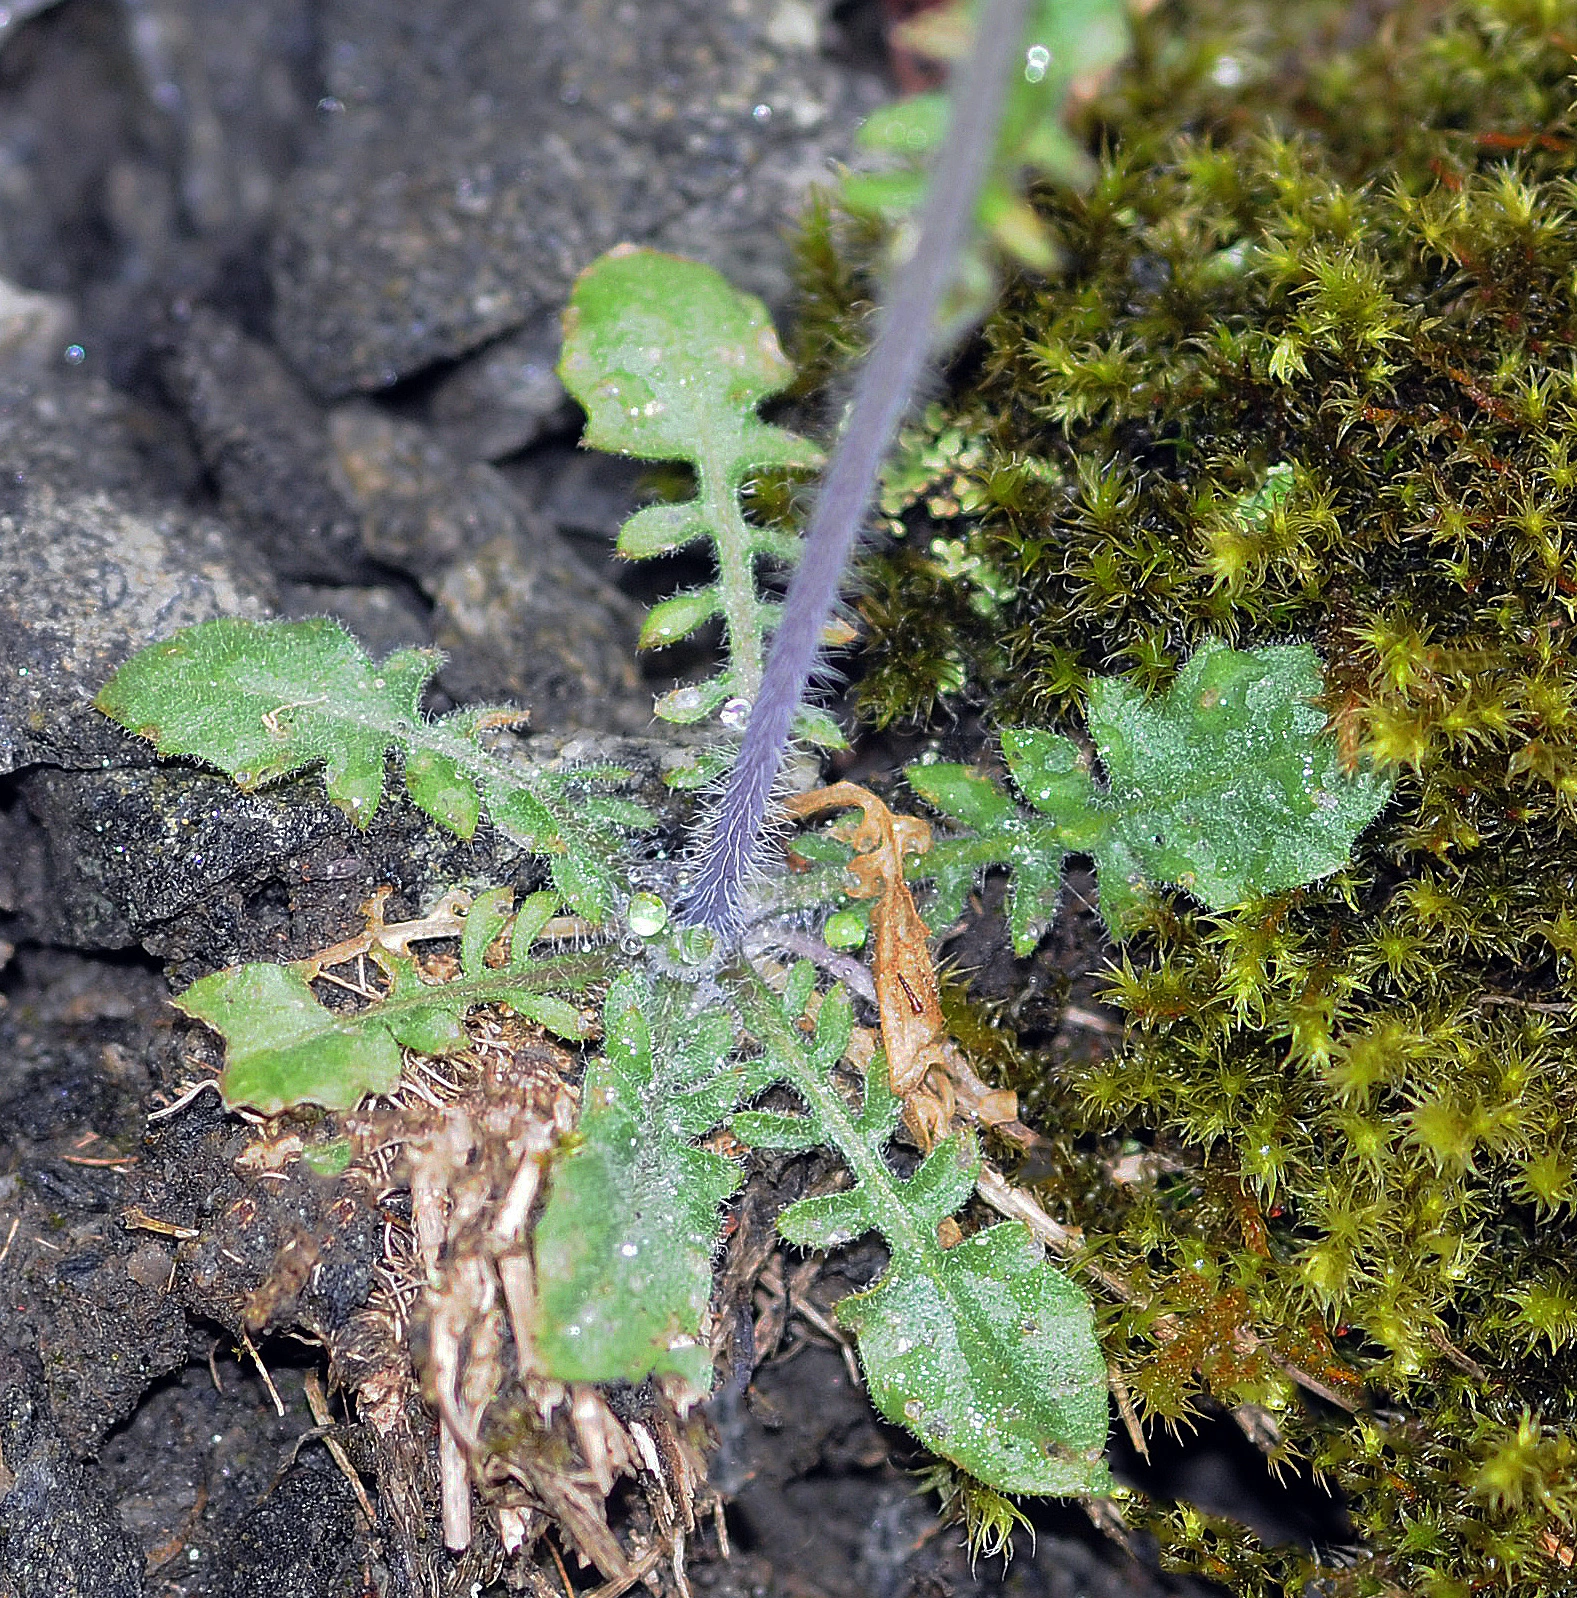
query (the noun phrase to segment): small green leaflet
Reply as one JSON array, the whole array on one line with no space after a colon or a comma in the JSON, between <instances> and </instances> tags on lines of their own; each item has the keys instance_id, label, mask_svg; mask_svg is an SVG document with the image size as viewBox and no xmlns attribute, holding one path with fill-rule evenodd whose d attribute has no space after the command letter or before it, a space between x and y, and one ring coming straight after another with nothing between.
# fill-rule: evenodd
<instances>
[{"instance_id":1,"label":"small green leaflet","mask_svg":"<svg viewBox=\"0 0 1577 1598\"><path fill-rule=\"evenodd\" d=\"M693 1010L694 988L676 983L649 984L627 974L610 989L605 1006L605 1053L588 1068L576 1137L553 1171L546 1207L535 1232L540 1318L535 1335L537 1369L560 1380L639 1382L654 1372L675 1372L700 1396L711 1390L712 1355L699 1333L712 1286L712 1261L721 1224L720 1206L738 1187L742 1174L735 1162L693 1144L727 1116L739 1098L745 1072L731 1062L734 1022L724 1009Z\"/></svg>"},{"instance_id":2,"label":"small green leaflet","mask_svg":"<svg viewBox=\"0 0 1577 1598\"><path fill-rule=\"evenodd\" d=\"M703 264L653 250L621 244L580 274L564 317L564 350L559 372L569 391L587 412L586 445L649 460L683 460L695 466L698 492L692 501L647 506L625 522L617 548L627 559L651 559L705 539L712 543L717 567L716 583L673 596L653 607L643 628L641 646L658 649L687 637L716 616L727 631L728 665L709 682L678 687L658 699L655 712L670 723L696 723L720 713L725 725L738 726L757 693L776 605L757 598L756 563L763 558L787 565L797 558L799 541L776 530L750 525L740 510L739 491L750 476L768 468L816 468L823 457L811 441L758 419L756 405L785 388L793 376L764 305ZM800 735L839 748L843 736L825 713L801 711ZM716 760L675 772L676 785L688 786L716 775Z\"/></svg>"},{"instance_id":3,"label":"small green leaflet","mask_svg":"<svg viewBox=\"0 0 1577 1598\"><path fill-rule=\"evenodd\" d=\"M602 973L605 961L589 955L533 961L530 942L559 905L556 894L529 897L513 921L509 964L495 970L485 964L484 952L510 921L510 889L481 894L468 913L462 937L461 976L441 986L423 979L412 956L397 954L374 942L367 955L388 981L385 995L359 1011L336 1013L323 1006L309 986L321 967L312 959L285 966L257 962L227 969L197 980L173 1001L182 1011L219 1031L227 1046L219 1085L226 1105L273 1115L303 1103L347 1111L369 1094L390 1092L400 1079L403 1048L438 1057L466 1047L465 1015L478 1004L501 1003L563 1037L577 1039L587 1033L578 1008L553 992L577 991Z\"/></svg>"},{"instance_id":4,"label":"small green leaflet","mask_svg":"<svg viewBox=\"0 0 1577 1598\"><path fill-rule=\"evenodd\" d=\"M854 1187L794 1203L779 1216L779 1230L787 1240L809 1247L832 1247L873 1230L883 1235L892 1253L888 1269L874 1287L841 1300L836 1315L855 1334L873 1400L884 1415L914 1432L931 1450L1001 1492L1068 1495L1109 1492L1111 1484L1103 1458L1108 1426L1107 1370L1094 1333L1093 1310L1083 1291L1046 1261L1040 1247L1019 1222L1001 1222L944 1249L937 1230L973 1193L981 1159L972 1137L960 1134L940 1142L908 1179L894 1174L884 1156L900 1115L880 1053L868 1069L860 1111L850 1112L829 1075L848 1047L852 1013L840 989L823 996L813 1037L805 1038L796 1025L814 986L814 971L802 964L791 973L786 998L776 999L748 974L739 983L746 1025L765 1045L769 1073L794 1087L808 1107L804 1117L744 1111L730 1123L738 1136L762 1146L798 1148L829 1142L844 1156L856 1179Z\"/></svg>"},{"instance_id":5,"label":"small green leaflet","mask_svg":"<svg viewBox=\"0 0 1577 1598\"><path fill-rule=\"evenodd\" d=\"M621 830L652 825L645 810L612 797L574 793L572 776L524 770L488 753L478 741L485 728L519 722L521 712L495 707L471 707L434 720L422 714L420 698L442 658L435 650L398 650L376 666L346 630L329 619L255 622L225 617L196 625L138 653L120 668L97 696L97 707L122 725L153 741L161 754L195 757L224 771L246 790L321 765L328 797L362 827L368 825L384 794L386 756L392 746L403 753L405 784L412 800L442 827L468 840L476 832L484 799L493 824L534 851L551 856L555 885L578 914L600 922L613 903L614 881L607 861L616 850Z\"/></svg>"},{"instance_id":6,"label":"small green leaflet","mask_svg":"<svg viewBox=\"0 0 1577 1598\"><path fill-rule=\"evenodd\" d=\"M1276 646L1241 652L1212 641L1195 652L1166 694L1149 700L1122 678L1099 679L1091 686L1086 720L1110 784L1098 789L1072 741L1034 728L1009 730L1001 738L1014 783L1034 809L1027 815L986 778L959 765L910 766L905 775L919 794L974 835L942 841L917 863L913 875L937 881L942 921L955 915L978 870L1005 863L1015 872L1010 920L1017 953L1028 954L1053 912L1064 854L1089 853L1098 866L1102 915L1114 936L1121 937L1149 884L1176 884L1217 910L1315 881L1347 863L1356 836L1376 817L1392 792L1389 780L1371 771L1345 776L1315 700L1323 688L1319 659L1308 645Z\"/></svg>"}]
</instances>

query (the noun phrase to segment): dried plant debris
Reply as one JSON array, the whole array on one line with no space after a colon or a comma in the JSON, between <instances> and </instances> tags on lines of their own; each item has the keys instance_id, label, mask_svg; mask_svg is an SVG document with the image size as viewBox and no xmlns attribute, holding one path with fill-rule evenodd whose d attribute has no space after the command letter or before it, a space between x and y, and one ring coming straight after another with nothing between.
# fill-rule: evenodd
<instances>
[{"instance_id":1,"label":"dried plant debris","mask_svg":"<svg viewBox=\"0 0 1577 1598\"><path fill-rule=\"evenodd\" d=\"M439 1504L443 1543L450 1551L489 1550L500 1560L528 1555L547 1530L610 1581L629 1580L656 1557L682 1561L703 1475L700 1439L689 1413L695 1395L676 1383L677 1404L662 1379L628 1390L616 1414L604 1389L543 1375L534 1351L538 1290L530 1238L555 1148L577 1122L579 1058L517 1018L473 1018L469 1050L440 1069L416 1061L385 1103L345 1119L354 1160L345 1180L364 1183L386 1219L382 1255L372 1299L331 1347L335 1376L356 1394L357 1413L376 1438L381 1488L399 1537L413 1561L426 1558L428 1505ZM608 1500L619 1477L633 1478L643 1494L645 1537L627 1527L624 1542L609 1524Z\"/></svg>"}]
</instances>

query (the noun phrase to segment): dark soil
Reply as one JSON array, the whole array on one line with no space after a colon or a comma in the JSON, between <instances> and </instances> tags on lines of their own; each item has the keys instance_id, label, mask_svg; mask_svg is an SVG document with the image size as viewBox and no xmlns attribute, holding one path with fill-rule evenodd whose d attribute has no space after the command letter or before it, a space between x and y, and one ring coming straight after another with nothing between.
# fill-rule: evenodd
<instances>
[{"instance_id":1,"label":"dark soil","mask_svg":"<svg viewBox=\"0 0 1577 1598\"><path fill-rule=\"evenodd\" d=\"M394 1546L387 1464L335 1394L327 1427L312 1416L327 1366L371 1288L383 1221L298 1162L270 1170L258 1128L222 1114L209 1094L151 1123L215 1047L165 1002L171 989L240 958L294 958L345 936L374 888L393 888L392 912L417 914L446 886L536 881L507 839L443 839L398 803L360 835L306 783L250 798L195 768L160 766L89 707L107 673L137 647L206 616L335 614L373 651L435 643L449 653L434 704L513 697L533 707L536 747L620 755L660 798L646 684L631 665L638 614L610 560L610 535L633 502L638 472L575 454L576 420L553 376L557 312L574 271L623 237L708 257L782 310L789 297L781 221L887 87L876 7L791 0L433 0L31 0L0 22L0 969L0 1598L292 1598L560 1589L536 1574ZM715 1401L713 1483L727 1510L690 1541L687 1579L698 1594L918 1598L1002 1589L1024 1598L1184 1592L1072 1506L1040 1505L1011 1565L969 1557L915 1486L913 1442L877 1423L835 1343L782 1298L785 1271L823 1309L875 1267L857 1252L817 1270L771 1252L770 1217L810 1175L781 1161L752 1175L724 1277L776 1330L747 1390ZM1101 1047L1094 922L1076 917L1035 962L1013 962L988 913L951 951L1019 1024L1062 1050ZM1272 1495L1251 1445L1226 1421L1151 1473L1153 1484L1249 1519L1270 1538L1320 1536L1295 1494ZM585 1590L599 1578L570 1560L563 1579Z\"/></svg>"}]
</instances>

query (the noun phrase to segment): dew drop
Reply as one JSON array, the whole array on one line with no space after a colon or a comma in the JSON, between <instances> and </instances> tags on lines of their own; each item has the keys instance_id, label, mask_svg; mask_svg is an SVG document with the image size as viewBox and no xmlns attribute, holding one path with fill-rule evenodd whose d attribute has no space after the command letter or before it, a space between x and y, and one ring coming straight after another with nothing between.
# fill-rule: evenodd
<instances>
[{"instance_id":1,"label":"dew drop","mask_svg":"<svg viewBox=\"0 0 1577 1598\"><path fill-rule=\"evenodd\" d=\"M857 913L850 911L838 911L828 917L823 929L824 941L834 949L853 949L862 946L866 940L868 931L867 924Z\"/></svg>"},{"instance_id":2,"label":"dew drop","mask_svg":"<svg viewBox=\"0 0 1577 1598\"><path fill-rule=\"evenodd\" d=\"M1038 83L1044 80L1051 60L1051 51L1043 45L1037 44L1028 48L1025 61L1024 76L1029 83Z\"/></svg>"},{"instance_id":3,"label":"dew drop","mask_svg":"<svg viewBox=\"0 0 1577 1598\"><path fill-rule=\"evenodd\" d=\"M719 720L726 726L732 729L742 729L748 720L752 707L751 701L743 697L735 696L725 701L719 711Z\"/></svg>"},{"instance_id":4,"label":"dew drop","mask_svg":"<svg viewBox=\"0 0 1577 1598\"><path fill-rule=\"evenodd\" d=\"M640 893L633 896L628 907L627 918L630 929L643 938L654 936L662 931L668 921L668 909L662 899L652 893Z\"/></svg>"}]
</instances>

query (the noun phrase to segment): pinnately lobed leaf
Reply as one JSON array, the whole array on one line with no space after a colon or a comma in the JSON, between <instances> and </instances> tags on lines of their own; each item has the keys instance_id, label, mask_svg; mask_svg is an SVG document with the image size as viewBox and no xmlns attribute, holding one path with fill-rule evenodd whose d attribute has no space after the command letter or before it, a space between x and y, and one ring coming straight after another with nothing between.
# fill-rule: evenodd
<instances>
[{"instance_id":1,"label":"pinnately lobed leaf","mask_svg":"<svg viewBox=\"0 0 1577 1598\"><path fill-rule=\"evenodd\" d=\"M712 1261L721 1225L721 1206L742 1180L736 1163L693 1143L726 1117L739 1097L745 1073L732 1062L733 1018L720 1008L693 1013L694 988L678 984L651 985L631 973L616 981L605 1000L605 1053L589 1067L576 1139L554 1168L546 1206L534 1234L540 1315L535 1333L535 1358L541 1373L563 1380L640 1382L653 1373L675 1372L699 1396L711 1389L712 1355L699 1333L712 1286Z\"/></svg>"},{"instance_id":2,"label":"pinnately lobed leaf","mask_svg":"<svg viewBox=\"0 0 1577 1598\"><path fill-rule=\"evenodd\" d=\"M685 503L647 506L629 519L619 534L618 551L628 559L649 559L703 540L712 543L717 581L655 605L640 635L642 648L658 648L677 643L717 616L727 631L728 663L711 681L677 688L656 702L660 718L683 724L705 721L727 708L724 723L737 725L760 688L764 646L776 606L757 597L756 564L763 558L790 565L798 554L797 540L778 530L749 524L740 510L739 493L751 475L772 468L815 468L822 454L809 440L758 419L758 403L786 388L793 375L766 308L757 298L734 288L712 267L658 251L621 244L598 259L578 277L565 317L560 376L587 413L586 445L643 459L688 461L696 471L697 495ZM802 718L801 737L841 747L841 733L825 716Z\"/></svg>"},{"instance_id":3,"label":"pinnately lobed leaf","mask_svg":"<svg viewBox=\"0 0 1577 1598\"><path fill-rule=\"evenodd\" d=\"M161 754L194 757L221 769L247 790L320 765L328 797L362 827L368 826L384 794L386 757L392 747L401 751L409 797L441 826L468 840L478 827L484 800L492 823L533 850L551 856L555 883L577 913L599 922L612 905L614 882L608 861L622 828L650 825L650 817L633 805L570 798L569 778L521 769L489 754L477 740L485 727L520 721L518 711L478 706L432 720L421 711L420 698L442 658L435 650L398 650L376 665L344 627L328 619L256 622L224 617L200 624L139 652L120 667L95 700L100 711L154 743Z\"/></svg>"},{"instance_id":4,"label":"pinnately lobed leaf","mask_svg":"<svg viewBox=\"0 0 1577 1598\"><path fill-rule=\"evenodd\" d=\"M884 1415L914 1432L931 1450L998 1491L1066 1495L1106 1492L1111 1484L1103 1458L1108 1426L1107 1373L1094 1332L1093 1311L1084 1291L1052 1266L1022 1223L1005 1221L945 1248L938 1230L972 1195L981 1161L972 1136L957 1133L938 1144L908 1179L895 1175L884 1155L900 1115L880 1052L869 1065L860 1110L851 1113L829 1076L850 1041L850 1009L839 989L823 996L813 1037L806 1038L796 1024L807 993L807 967L800 967L785 1000L774 999L758 984L741 984L746 1023L765 1045L770 1073L795 1088L808 1108L803 1118L745 1111L730 1123L739 1136L763 1145L796 1148L823 1141L837 1147L856 1177L854 1187L793 1203L778 1219L784 1238L807 1247L833 1247L874 1229L891 1249L888 1269L874 1287L841 1300L837 1319L854 1332L873 1399Z\"/></svg>"},{"instance_id":5,"label":"pinnately lobed leaf","mask_svg":"<svg viewBox=\"0 0 1577 1598\"><path fill-rule=\"evenodd\" d=\"M420 974L415 958L372 943L367 956L387 981L384 995L357 1012L330 1012L309 986L320 967L314 959L287 965L252 963L216 972L195 982L173 1001L182 1011L216 1029L225 1039L225 1063L218 1083L226 1105L272 1115L305 1103L347 1111L369 1094L389 1092L400 1080L403 1048L438 1057L465 1049L469 1040L462 1023L469 1010L483 1003L501 1003L563 1037L580 1039L587 1031L577 1008L556 993L575 991L602 972L596 956L533 960L530 941L557 904L556 895L532 895L513 919L514 933L508 965L494 969L484 962L485 949L510 922L508 888L481 894L469 911L462 939L460 976L446 984L431 983Z\"/></svg>"},{"instance_id":6,"label":"pinnately lobed leaf","mask_svg":"<svg viewBox=\"0 0 1577 1598\"><path fill-rule=\"evenodd\" d=\"M1378 814L1392 791L1389 780L1375 772L1344 773L1315 701L1323 686L1318 658L1308 645L1274 646L1243 652L1214 641L1200 646L1165 695L1150 700L1123 678L1098 679L1090 688L1088 727L1108 777L1108 787L1098 788L1071 740L1039 729L1010 729L1001 738L1015 785L1033 808L1026 816L986 779L961 766L912 766L909 783L937 808L976 835L939 843L915 870L938 881L944 918L983 865L1005 862L1016 872L1011 921L1018 953L1028 953L1053 909L1063 854L1090 853L1098 867L1102 915L1112 933L1120 937L1147 884L1176 884L1215 910L1314 881L1347 863L1356 837Z\"/></svg>"}]
</instances>

